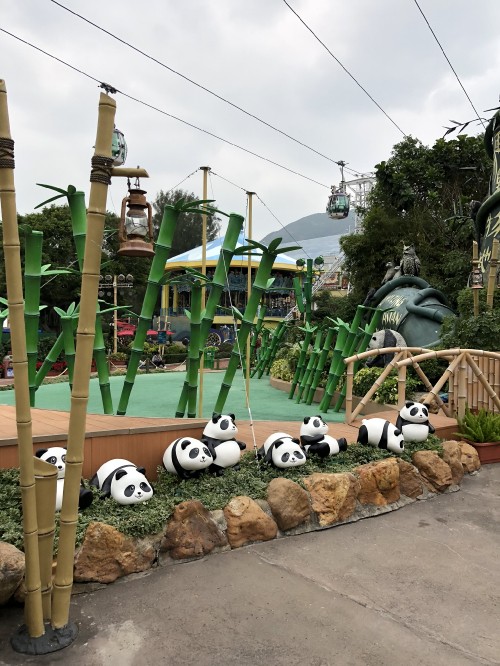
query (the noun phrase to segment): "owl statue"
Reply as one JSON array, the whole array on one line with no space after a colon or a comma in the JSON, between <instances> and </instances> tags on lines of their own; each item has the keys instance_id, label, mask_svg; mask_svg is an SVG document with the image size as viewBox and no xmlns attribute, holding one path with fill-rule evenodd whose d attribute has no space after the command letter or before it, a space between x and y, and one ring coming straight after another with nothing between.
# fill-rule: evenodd
<instances>
[{"instance_id":1,"label":"owl statue","mask_svg":"<svg viewBox=\"0 0 500 666\"><path fill-rule=\"evenodd\" d=\"M404 275L419 276L421 264L419 259L416 254L415 249L413 244L409 245L403 245L403 254L400 265L401 265L401 274Z\"/></svg>"}]
</instances>

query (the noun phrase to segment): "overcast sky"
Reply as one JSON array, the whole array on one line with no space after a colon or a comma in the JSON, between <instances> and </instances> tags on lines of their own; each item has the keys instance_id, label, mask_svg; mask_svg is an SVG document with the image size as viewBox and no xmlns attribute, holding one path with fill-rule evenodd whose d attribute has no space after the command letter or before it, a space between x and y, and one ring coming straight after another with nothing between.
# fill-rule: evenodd
<instances>
[{"instance_id":1,"label":"overcast sky","mask_svg":"<svg viewBox=\"0 0 500 666\"><path fill-rule=\"evenodd\" d=\"M140 3L127 0L60 0L66 6L171 67L334 160L345 160L355 171L370 172L404 136L369 99L280 0L150 0ZM442 135L450 118L465 122L475 114L413 0L289 0L292 7L403 130L430 145ZM48 0L2 0L0 27L130 95L328 186L339 181L338 166L266 127L120 43ZM26 214L49 195L35 184L41 181L62 187L72 184L88 192L90 158L93 152L99 91L95 82L0 32L0 77L6 79L12 135L16 143L16 183L18 212ZM127 165L147 167L151 179L142 183L151 200L160 189L169 190L203 164L246 190L254 190L283 225L324 209L329 190L253 156L118 94L116 124L125 134L129 151ZM500 0L418 0L478 111L497 106L500 87ZM222 210L245 214L245 192L212 175L208 188ZM280 225L257 199L254 206L254 238L260 238ZM108 209L118 211L126 190L125 181L116 179L110 190ZM202 175L199 171L181 186L202 197Z\"/></svg>"}]
</instances>

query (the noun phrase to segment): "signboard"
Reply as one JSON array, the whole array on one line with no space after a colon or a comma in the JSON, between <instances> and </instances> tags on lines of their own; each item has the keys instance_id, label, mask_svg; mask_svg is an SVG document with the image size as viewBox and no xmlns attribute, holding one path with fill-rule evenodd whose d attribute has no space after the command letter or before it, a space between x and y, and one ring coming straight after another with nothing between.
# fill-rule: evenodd
<instances>
[{"instance_id":1,"label":"signboard","mask_svg":"<svg viewBox=\"0 0 500 666\"><path fill-rule=\"evenodd\" d=\"M166 344L167 338L167 332L165 331L158 331L158 333L157 340L159 344Z\"/></svg>"}]
</instances>

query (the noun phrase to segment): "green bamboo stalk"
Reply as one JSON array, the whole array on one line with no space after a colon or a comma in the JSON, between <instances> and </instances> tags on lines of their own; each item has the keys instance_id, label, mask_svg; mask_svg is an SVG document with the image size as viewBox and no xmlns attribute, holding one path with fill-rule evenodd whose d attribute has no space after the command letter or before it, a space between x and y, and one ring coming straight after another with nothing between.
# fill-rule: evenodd
<instances>
[{"instance_id":1,"label":"green bamboo stalk","mask_svg":"<svg viewBox=\"0 0 500 666\"><path fill-rule=\"evenodd\" d=\"M36 379L36 366L38 354L38 338L40 293L41 277L43 232L34 231L26 226L25 231L25 272L24 276L25 288L25 319L28 366L30 401L31 407L35 405Z\"/></svg>"},{"instance_id":2,"label":"green bamboo stalk","mask_svg":"<svg viewBox=\"0 0 500 666\"><path fill-rule=\"evenodd\" d=\"M188 418L195 418L196 414L198 379L198 374L200 362L199 342L201 331L202 285L202 281L196 282L192 281L191 300L190 323L190 340L188 350L189 365L188 366L188 405L187 414Z\"/></svg>"},{"instance_id":3,"label":"green bamboo stalk","mask_svg":"<svg viewBox=\"0 0 500 666\"><path fill-rule=\"evenodd\" d=\"M319 359L320 350L323 339L323 330L318 330L314 338L313 349L308 362L306 369L298 387L296 401L297 405L301 402L304 391L306 396L312 381L313 374Z\"/></svg>"},{"instance_id":4,"label":"green bamboo stalk","mask_svg":"<svg viewBox=\"0 0 500 666\"><path fill-rule=\"evenodd\" d=\"M114 414L110 382L109 369L102 327L102 316L98 303L96 317L93 356L95 360L104 414Z\"/></svg>"},{"instance_id":5,"label":"green bamboo stalk","mask_svg":"<svg viewBox=\"0 0 500 666\"><path fill-rule=\"evenodd\" d=\"M271 337L270 343L264 352L258 371L258 378L260 379L265 371L268 376L273 362L279 347L279 344L286 330L286 324L284 320L277 323L277 325Z\"/></svg>"},{"instance_id":6,"label":"green bamboo stalk","mask_svg":"<svg viewBox=\"0 0 500 666\"><path fill-rule=\"evenodd\" d=\"M277 238L272 240L268 248L255 241L249 240L248 248L243 248L242 253L250 252L257 247L262 251L261 260L258 267L239 330L237 334L237 343L233 348L214 409L215 412L222 412L240 360L239 350L243 350L252 327L259 303L265 290L275 260L278 254L291 250L292 248L278 248L281 238Z\"/></svg>"},{"instance_id":7,"label":"green bamboo stalk","mask_svg":"<svg viewBox=\"0 0 500 666\"><path fill-rule=\"evenodd\" d=\"M254 336L251 342L250 355L251 363L255 362L256 353L257 349L257 341L261 333L267 308L267 306L262 303L259 314L254 330Z\"/></svg>"},{"instance_id":8,"label":"green bamboo stalk","mask_svg":"<svg viewBox=\"0 0 500 666\"><path fill-rule=\"evenodd\" d=\"M74 316L75 309L75 303L71 303L66 313L58 308L54 308L60 317L64 344L65 355L68 371L68 375L70 387L72 390L74 373L75 351L74 329L77 322L77 317Z\"/></svg>"},{"instance_id":9,"label":"green bamboo stalk","mask_svg":"<svg viewBox=\"0 0 500 666\"><path fill-rule=\"evenodd\" d=\"M303 289L302 286L303 281L303 277L293 277L293 285L295 296L296 302L296 306L300 314L304 314L305 310Z\"/></svg>"},{"instance_id":10,"label":"green bamboo stalk","mask_svg":"<svg viewBox=\"0 0 500 666\"><path fill-rule=\"evenodd\" d=\"M306 357L312 337L317 327L311 327L306 321L305 327L300 327L300 330L305 331L305 336L303 340L299 357L293 379L291 383L291 386L288 398L292 399L294 395L297 385L302 379L305 369L305 361Z\"/></svg>"},{"instance_id":11,"label":"green bamboo stalk","mask_svg":"<svg viewBox=\"0 0 500 666\"><path fill-rule=\"evenodd\" d=\"M255 376L256 373L260 371L263 367L265 363L265 359L270 351L270 340L271 332L268 328L264 327L261 330L262 340L260 356L251 373L251 377Z\"/></svg>"},{"instance_id":12,"label":"green bamboo stalk","mask_svg":"<svg viewBox=\"0 0 500 666\"><path fill-rule=\"evenodd\" d=\"M349 333L349 326L344 322L338 319L337 324L338 331L329 370L327 381L323 397L320 403L320 411L324 412L328 411L334 392L340 378L339 369L339 363L342 363L343 350L344 350Z\"/></svg>"},{"instance_id":13,"label":"green bamboo stalk","mask_svg":"<svg viewBox=\"0 0 500 666\"><path fill-rule=\"evenodd\" d=\"M307 405L311 405L313 401L316 390L320 382L322 373L324 369L328 356L336 331L336 327L332 326L329 326L325 337L322 349L319 355L318 361L312 379L311 383L308 389L306 399L305 401Z\"/></svg>"}]
</instances>

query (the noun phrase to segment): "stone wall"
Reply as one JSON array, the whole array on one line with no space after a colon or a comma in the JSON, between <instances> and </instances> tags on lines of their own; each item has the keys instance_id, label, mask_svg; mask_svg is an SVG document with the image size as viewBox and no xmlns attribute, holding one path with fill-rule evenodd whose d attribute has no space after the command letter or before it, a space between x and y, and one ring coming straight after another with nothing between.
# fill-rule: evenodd
<instances>
[{"instance_id":1,"label":"stone wall","mask_svg":"<svg viewBox=\"0 0 500 666\"><path fill-rule=\"evenodd\" d=\"M225 507L209 512L198 500L185 501L177 506L161 533L140 539L127 537L111 526L97 522L89 524L82 544L75 554L74 580L76 584L106 584L128 574L142 572L154 567L192 560L214 553L268 540L332 527L394 510L418 500L424 500L440 493L457 491L464 474L475 472L481 467L476 449L464 442L448 441L443 443L444 454L442 458L433 451L420 451L414 454L411 464L395 457L362 465L346 473L316 473L304 478L304 487L286 478L275 478L268 484L266 500L254 500L245 496L233 497ZM4 603L13 595L20 601L23 595L21 580L23 576L24 555L8 544L0 544L0 603Z\"/></svg>"}]
</instances>

